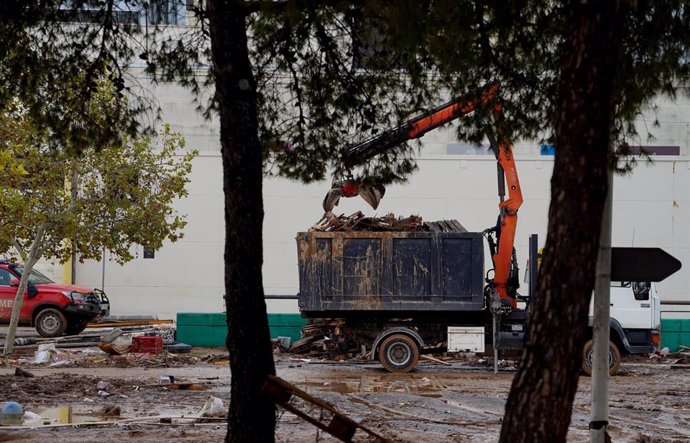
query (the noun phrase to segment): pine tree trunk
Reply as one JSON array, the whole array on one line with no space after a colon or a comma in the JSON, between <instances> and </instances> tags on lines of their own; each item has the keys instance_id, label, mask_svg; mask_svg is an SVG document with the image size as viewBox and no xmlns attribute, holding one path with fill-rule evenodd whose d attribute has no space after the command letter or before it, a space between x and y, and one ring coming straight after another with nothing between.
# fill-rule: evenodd
<instances>
[{"instance_id":1,"label":"pine tree trunk","mask_svg":"<svg viewBox=\"0 0 690 443\"><path fill-rule=\"evenodd\" d=\"M216 96L219 108L225 206L225 283L227 314L229 333L226 343L230 354L231 384L231 397L226 442L274 442L275 408L273 401L259 394L268 374L275 373L261 274L263 257L262 244L263 205L262 198L262 156L258 135L256 97L256 85L248 55L245 19L242 10L242 1L217 0L209 2L209 11L213 65L216 84Z\"/></svg>"},{"instance_id":2,"label":"pine tree trunk","mask_svg":"<svg viewBox=\"0 0 690 443\"><path fill-rule=\"evenodd\" d=\"M607 192L607 174L611 118L612 88L615 73L616 55L620 42L620 24L623 19L624 1L608 0L584 2L575 0L568 7L568 24L565 33L556 134L556 155L552 179L548 231L536 294L530 307L525 348L521 364L510 391L500 438L500 442L562 442L566 440L588 326L588 310L594 281L602 214Z\"/></svg>"}]
</instances>

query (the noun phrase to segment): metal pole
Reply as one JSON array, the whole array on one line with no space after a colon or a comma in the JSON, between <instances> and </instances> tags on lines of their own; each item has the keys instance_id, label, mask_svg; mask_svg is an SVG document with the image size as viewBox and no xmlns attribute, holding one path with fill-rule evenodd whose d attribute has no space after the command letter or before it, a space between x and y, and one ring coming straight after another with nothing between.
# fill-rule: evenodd
<instances>
[{"instance_id":1,"label":"metal pole","mask_svg":"<svg viewBox=\"0 0 690 443\"><path fill-rule=\"evenodd\" d=\"M500 298L495 288L492 288L490 298L490 307L493 319L492 326L492 339L494 362L494 373L498 373L498 364L500 340L499 337L500 321L501 309L502 307Z\"/></svg>"},{"instance_id":2,"label":"metal pole","mask_svg":"<svg viewBox=\"0 0 690 443\"><path fill-rule=\"evenodd\" d=\"M106 256L105 258L106 253L106 249L104 248L103 247L102 262L102 277L101 286L100 290L105 291L105 282L106 262Z\"/></svg>"},{"instance_id":3,"label":"metal pole","mask_svg":"<svg viewBox=\"0 0 690 443\"><path fill-rule=\"evenodd\" d=\"M539 261L538 234L532 234L529 239L529 283L528 287L529 289L529 297L527 303L528 307L535 296L539 271Z\"/></svg>"},{"instance_id":4,"label":"metal pole","mask_svg":"<svg viewBox=\"0 0 690 443\"><path fill-rule=\"evenodd\" d=\"M76 262L77 254L73 252L71 255L72 266L71 267L71 279L70 284L75 284L76 282Z\"/></svg>"},{"instance_id":5,"label":"metal pole","mask_svg":"<svg viewBox=\"0 0 690 443\"><path fill-rule=\"evenodd\" d=\"M495 311L493 314L493 339L492 339L494 362L494 374L497 374L498 370L498 347L497 338L498 330L497 332L498 326L498 321L497 317L498 315Z\"/></svg>"},{"instance_id":6,"label":"metal pole","mask_svg":"<svg viewBox=\"0 0 690 443\"><path fill-rule=\"evenodd\" d=\"M612 213L613 185L613 171L609 168L608 177L608 192L603 214L596 274L594 300L593 338L592 385L592 393L590 431L591 443L604 443L608 424L608 396L610 321L610 295L611 261Z\"/></svg>"}]
</instances>

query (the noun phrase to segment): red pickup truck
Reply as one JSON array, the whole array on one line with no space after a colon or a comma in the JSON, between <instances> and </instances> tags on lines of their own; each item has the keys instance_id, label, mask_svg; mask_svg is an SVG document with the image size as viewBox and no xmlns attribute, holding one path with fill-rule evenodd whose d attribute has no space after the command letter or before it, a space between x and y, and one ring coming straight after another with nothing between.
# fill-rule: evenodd
<instances>
[{"instance_id":1,"label":"red pickup truck","mask_svg":"<svg viewBox=\"0 0 690 443\"><path fill-rule=\"evenodd\" d=\"M56 337L64 334L75 335L83 331L89 322L109 315L110 303L104 292L98 289L91 289L72 285L60 284L54 282L36 270L32 270L29 279L29 284L22 303L19 324L33 326L42 337ZM24 268L20 264L7 260L0 260L0 324L9 324L19 281Z\"/></svg>"}]
</instances>

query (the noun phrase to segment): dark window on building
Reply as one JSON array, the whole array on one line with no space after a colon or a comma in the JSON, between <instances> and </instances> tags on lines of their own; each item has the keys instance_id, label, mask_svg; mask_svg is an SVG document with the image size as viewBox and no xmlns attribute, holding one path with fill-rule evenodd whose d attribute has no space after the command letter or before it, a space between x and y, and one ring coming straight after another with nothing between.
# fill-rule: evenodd
<instances>
[{"instance_id":1,"label":"dark window on building","mask_svg":"<svg viewBox=\"0 0 690 443\"><path fill-rule=\"evenodd\" d=\"M182 7L182 2L179 0L151 0L145 4L145 8L147 23L157 25L173 25L178 24L178 12Z\"/></svg>"},{"instance_id":2,"label":"dark window on building","mask_svg":"<svg viewBox=\"0 0 690 443\"><path fill-rule=\"evenodd\" d=\"M635 155L639 155L642 153L649 155L663 155L680 156L680 146L630 146L630 154Z\"/></svg>"},{"instance_id":3,"label":"dark window on building","mask_svg":"<svg viewBox=\"0 0 690 443\"><path fill-rule=\"evenodd\" d=\"M385 22L368 17L366 18L362 17L361 12L355 9L349 12L347 18L350 28L352 43L352 69L387 70L396 69L401 66L401 58L403 55L393 49L387 40L386 31L387 24Z\"/></svg>"},{"instance_id":4,"label":"dark window on building","mask_svg":"<svg viewBox=\"0 0 690 443\"><path fill-rule=\"evenodd\" d=\"M97 9L92 10L84 9L60 9L57 14L57 20L64 22L89 23L103 23L106 14L105 10ZM113 19L115 23L122 24L134 24L139 22L139 11L119 10L115 10L113 13Z\"/></svg>"},{"instance_id":5,"label":"dark window on building","mask_svg":"<svg viewBox=\"0 0 690 443\"><path fill-rule=\"evenodd\" d=\"M154 259L155 257L155 251L152 247L146 246L144 246L143 253L143 258L146 259Z\"/></svg>"}]
</instances>

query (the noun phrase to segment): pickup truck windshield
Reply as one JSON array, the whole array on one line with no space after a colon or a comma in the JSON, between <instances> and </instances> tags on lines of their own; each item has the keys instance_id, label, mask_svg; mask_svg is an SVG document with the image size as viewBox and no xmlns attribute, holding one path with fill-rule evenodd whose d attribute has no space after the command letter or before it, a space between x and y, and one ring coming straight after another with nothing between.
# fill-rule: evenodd
<instances>
[{"instance_id":1,"label":"pickup truck windshield","mask_svg":"<svg viewBox=\"0 0 690 443\"><path fill-rule=\"evenodd\" d=\"M29 277L29 282L36 284L42 284L55 283L47 277L36 270L32 270ZM24 270L24 266L19 266L14 268L21 276Z\"/></svg>"}]
</instances>

